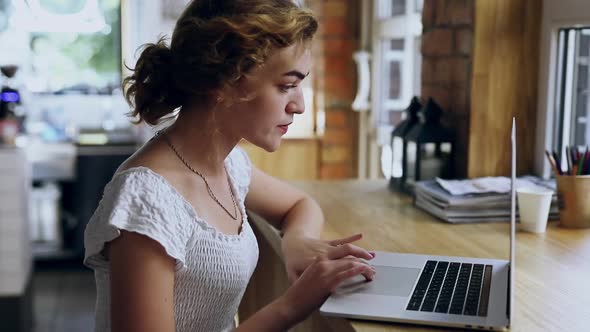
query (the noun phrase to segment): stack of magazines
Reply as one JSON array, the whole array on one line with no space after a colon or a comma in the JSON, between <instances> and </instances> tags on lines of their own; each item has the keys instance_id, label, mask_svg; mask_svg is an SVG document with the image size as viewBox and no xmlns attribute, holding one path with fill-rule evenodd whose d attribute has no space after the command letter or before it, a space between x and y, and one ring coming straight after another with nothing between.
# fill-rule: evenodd
<instances>
[{"instance_id":1,"label":"stack of magazines","mask_svg":"<svg viewBox=\"0 0 590 332\"><path fill-rule=\"evenodd\" d=\"M510 194L510 178L504 177L489 177L466 180L444 180L440 179L417 182L415 188L415 202L416 206L447 222L456 223L489 222L510 221L510 209L511 205ZM516 189L523 187L540 187L546 190L548 189L554 191L549 214L549 220L556 220L559 216L558 206L554 180L545 180L532 176L525 176L517 179L515 185ZM516 216L518 221L518 207Z\"/></svg>"}]
</instances>

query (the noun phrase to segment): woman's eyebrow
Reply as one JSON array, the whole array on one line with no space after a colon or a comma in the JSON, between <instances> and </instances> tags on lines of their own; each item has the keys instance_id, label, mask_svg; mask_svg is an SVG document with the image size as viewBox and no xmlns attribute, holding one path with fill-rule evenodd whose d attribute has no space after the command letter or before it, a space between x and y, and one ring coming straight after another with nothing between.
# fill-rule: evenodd
<instances>
[{"instance_id":1,"label":"woman's eyebrow","mask_svg":"<svg viewBox=\"0 0 590 332\"><path fill-rule=\"evenodd\" d=\"M309 71L307 74L303 74L302 72L295 70L293 70L283 74L283 76L294 76L302 80L309 75Z\"/></svg>"}]
</instances>

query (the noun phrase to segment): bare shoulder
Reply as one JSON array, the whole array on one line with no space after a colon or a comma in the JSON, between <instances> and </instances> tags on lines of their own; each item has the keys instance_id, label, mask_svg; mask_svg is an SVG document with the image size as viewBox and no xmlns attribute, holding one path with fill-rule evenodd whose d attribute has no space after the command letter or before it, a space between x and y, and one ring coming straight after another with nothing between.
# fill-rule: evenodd
<instances>
[{"instance_id":1,"label":"bare shoulder","mask_svg":"<svg viewBox=\"0 0 590 332\"><path fill-rule=\"evenodd\" d=\"M160 139L157 138L147 143L138 150L124 162L120 165L116 172L119 173L132 168L139 167L144 167L149 169L165 179L167 183L174 187L180 194L188 195L189 188L187 186L187 175L190 175L184 165L179 162L178 158L172 151L166 143Z\"/></svg>"},{"instance_id":2,"label":"bare shoulder","mask_svg":"<svg viewBox=\"0 0 590 332\"><path fill-rule=\"evenodd\" d=\"M146 167L158 173L166 173L166 170L170 168L174 161L171 157L170 151L168 151L167 146L157 139L155 139L146 143L131 156L119 166L116 172L117 173L136 167Z\"/></svg>"}]
</instances>

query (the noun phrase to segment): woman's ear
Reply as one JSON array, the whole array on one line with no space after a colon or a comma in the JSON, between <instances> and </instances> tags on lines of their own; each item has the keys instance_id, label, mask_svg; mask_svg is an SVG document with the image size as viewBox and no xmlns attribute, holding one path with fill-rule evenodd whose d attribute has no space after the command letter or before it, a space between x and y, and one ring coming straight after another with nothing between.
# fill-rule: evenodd
<instances>
[{"instance_id":1,"label":"woman's ear","mask_svg":"<svg viewBox=\"0 0 590 332\"><path fill-rule=\"evenodd\" d=\"M259 78L252 75L248 75L246 74L241 77L239 81L235 84L233 88L234 92L235 100L239 102L247 102L255 99L258 93L259 83Z\"/></svg>"},{"instance_id":2,"label":"woman's ear","mask_svg":"<svg viewBox=\"0 0 590 332\"><path fill-rule=\"evenodd\" d=\"M211 99L212 103L216 106L220 106L223 108L229 108L233 105L239 100L239 96L236 88L229 85L223 87L212 93L212 97Z\"/></svg>"},{"instance_id":3,"label":"woman's ear","mask_svg":"<svg viewBox=\"0 0 590 332\"><path fill-rule=\"evenodd\" d=\"M227 88L225 87L217 90L211 93L211 101L215 106L219 105L223 105L227 103L228 99L232 99L228 97Z\"/></svg>"},{"instance_id":4,"label":"woman's ear","mask_svg":"<svg viewBox=\"0 0 590 332\"><path fill-rule=\"evenodd\" d=\"M222 105L223 107L228 108L236 104L249 101L255 98L255 93L253 93L251 88L239 81L234 84L228 84L219 90L214 93L214 97L213 101L218 105Z\"/></svg>"}]
</instances>

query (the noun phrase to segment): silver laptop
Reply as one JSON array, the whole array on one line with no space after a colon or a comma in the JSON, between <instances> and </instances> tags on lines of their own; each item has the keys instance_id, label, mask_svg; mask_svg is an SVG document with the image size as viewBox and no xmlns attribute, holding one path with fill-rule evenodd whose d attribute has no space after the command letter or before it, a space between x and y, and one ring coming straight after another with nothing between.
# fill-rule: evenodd
<instances>
[{"instance_id":1,"label":"silver laptop","mask_svg":"<svg viewBox=\"0 0 590 332\"><path fill-rule=\"evenodd\" d=\"M509 328L513 309L515 257L515 212L516 134L514 117L512 122L511 209L510 248L509 261L497 259L485 259L462 257L436 256L379 252L371 262L377 272L374 281L366 282L361 277L350 280L335 290L320 309L321 313L325 315L371 320L490 330L504 330Z\"/></svg>"}]
</instances>

